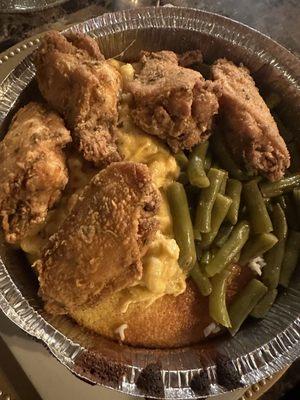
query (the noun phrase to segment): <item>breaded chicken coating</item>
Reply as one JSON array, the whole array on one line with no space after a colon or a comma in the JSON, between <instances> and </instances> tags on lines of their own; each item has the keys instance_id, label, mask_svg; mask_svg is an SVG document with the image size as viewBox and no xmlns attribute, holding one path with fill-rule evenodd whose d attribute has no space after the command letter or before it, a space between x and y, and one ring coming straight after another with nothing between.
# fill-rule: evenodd
<instances>
[{"instance_id":1,"label":"breaded chicken coating","mask_svg":"<svg viewBox=\"0 0 300 400\"><path fill-rule=\"evenodd\" d=\"M37 70L37 79L40 91L49 104L64 117L68 127L71 131L77 144L85 159L101 166L120 160L115 141L114 131L118 116L117 109L118 98L121 86L121 79L118 71L104 59L95 40L86 35L71 33L64 36L54 30L46 34L41 41L41 45L35 55L35 62Z\"/></svg>"},{"instance_id":2,"label":"breaded chicken coating","mask_svg":"<svg viewBox=\"0 0 300 400\"><path fill-rule=\"evenodd\" d=\"M199 50L191 50L177 55L178 60L178 64L183 67L189 67L196 66L203 63L203 59L202 52Z\"/></svg>"},{"instance_id":3,"label":"breaded chicken coating","mask_svg":"<svg viewBox=\"0 0 300 400\"><path fill-rule=\"evenodd\" d=\"M225 134L227 143L237 161L251 171L258 173L263 175L272 181L276 181L283 177L285 170L290 166L290 157L286 145L268 108L255 85L254 81L245 67L238 67L233 63L224 59L220 59L215 62L212 68L213 79L219 84L222 95L220 99L220 113L225 125L223 130Z\"/></svg>"},{"instance_id":4,"label":"breaded chicken coating","mask_svg":"<svg viewBox=\"0 0 300 400\"><path fill-rule=\"evenodd\" d=\"M171 51L162 51L160 52L142 52L139 61L135 66L135 78L127 84L126 88L133 96L134 102L132 114L135 124L148 133L159 137L168 143L174 152L183 149L190 149L196 144L207 139L209 135L213 116L218 112L217 86L210 81L205 81L199 72L178 65L179 60L185 65L198 60L200 56L197 52L186 54L186 57L181 58Z\"/></svg>"},{"instance_id":5,"label":"breaded chicken coating","mask_svg":"<svg viewBox=\"0 0 300 400\"><path fill-rule=\"evenodd\" d=\"M0 214L2 218L2 224L5 234L6 240L11 243L15 243L34 232L40 224L44 222L48 211L60 198L62 192L68 180L68 173L62 148L71 141L70 133L65 127L62 119L56 114L37 103L31 102L17 112L6 135L0 145Z\"/></svg>"},{"instance_id":6,"label":"breaded chicken coating","mask_svg":"<svg viewBox=\"0 0 300 400\"><path fill-rule=\"evenodd\" d=\"M56 234L51 237L41 259L36 262L40 285L40 293L46 304L46 310L55 314L70 312L78 307L95 305L103 298L136 282L142 276L142 264L141 259L158 227L158 223L155 217L159 207L160 199L160 194L153 184L147 166L138 163L124 162L111 164L96 175L83 190L70 214L61 226Z\"/></svg>"}]
</instances>

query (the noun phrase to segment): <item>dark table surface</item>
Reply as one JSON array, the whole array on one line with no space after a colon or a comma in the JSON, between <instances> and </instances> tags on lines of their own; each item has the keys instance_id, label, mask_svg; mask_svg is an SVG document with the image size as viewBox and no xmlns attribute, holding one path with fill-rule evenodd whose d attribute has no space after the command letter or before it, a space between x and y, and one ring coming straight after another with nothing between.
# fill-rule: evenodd
<instances>
[{"instance_id":1,"label":"dark table surface","mask_svg":"<svg viewBox=\"0 0 300 400\"><path fill-rule=\"evenodd\" d=\"M58 7L46 10L42 12L26 14L11 14L0 13L0 52L23 38L28 36L41 30L45 30L53 22L60 20L65 24L82 20L98 14L101 12L103 6L109 10L141 6L146 5L163 5L170 4L198 8L218 13L237 20L246 24L268 35L298 55L300 54L300 0L182 0L88 0L71 0Z\"/></svg>"},{"instance_id":2,"label":"dark table surface","mask_svg":"<svg viewBox=\"0 0 300 400\"><path fill-rule=\"evenodd\" d=\"M42 12L25 14L0 13L0 52L4 50L21 40L34 34L54 27L59 29L69 24L84 20L100 14L108 10L124 9L139 6L172 4L178 6L192 7L218 13L244 23L271 37L297 55L300 56L300 0L172 0L112 0L108 1L98 0L70 0L59 6ZM261 400L274 400L283 399L282 394L293 388L294 392L284 399L290 398L294 400L300 398L300 361L298 361L278 383Z\"/></svg>"}]
</instances>

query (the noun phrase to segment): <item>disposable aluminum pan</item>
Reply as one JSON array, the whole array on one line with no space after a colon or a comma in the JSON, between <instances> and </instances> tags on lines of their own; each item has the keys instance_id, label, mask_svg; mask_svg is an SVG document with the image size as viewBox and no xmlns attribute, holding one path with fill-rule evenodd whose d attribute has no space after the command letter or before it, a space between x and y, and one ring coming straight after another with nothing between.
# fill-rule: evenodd
<instances>
[{"instance_id":1,"label":"disposable aluminum pan","mask_svg":"<svg viewBox=\"0 0 300 400\"><path fill-rule=\"evenodd\" d=\"M67 317L51 317L44 312L37 294L37 281L21 253L10 248L1 237L0 252L0 305L5 314L16 324L29 334L43 341L56 358L73 372L87 381L107 386L131 395L159 396L156 392L146 392L135 384L139 374L148 365L154 363L160 365L165 399L189 399L202 397L193 392L190 386L193 376L203 369L209 373L209 397L229 391L217 383L215 359L212 355L219 352L227 356L241 376L241 383L236 383L237 387L242 385L249 386L273 374L288 365L300 355L300 274L294 278L287 292L281 294L264 320L247 322L234 338L226 336L195 346L169 350L152 350L122 345L83 330ZM97 38L106 57L122 56L127 59L133 59L141 49L161 50L168 49L180 52L191 49L201 49L206 61L210 62L219 57L226 57L237 63L242 63L249 67L258 84L263 88L268 87L277 92L283 97L282 118L296 136L300 123L300 93L299 89L300 73L300 61L288 51L267 37L241 24L217 15L197 10L165 7L138 9L104 15L72 27L73 31L86 32ZM34 38L13 48L0 59L0 74L3 78L0 87L0 122L3 135L12 115L19 106L33 97L36 90L34 82L35 71L30 54L38 46L39 38ZM13 61L24 57L23 61Z\"/></svg>"},{"instance_id":2,"label":"disposable aluminum pan","mask_svg":"<svg viewBox=\"0 0 300 400\"><path fill-rule=\"evenodd\" d=\"M68 0L0 0L0 12L9 12L13 13L18 12L34 12L39 11L56 6L63 3L67 1Z\"/></svg>"}]
</instances>

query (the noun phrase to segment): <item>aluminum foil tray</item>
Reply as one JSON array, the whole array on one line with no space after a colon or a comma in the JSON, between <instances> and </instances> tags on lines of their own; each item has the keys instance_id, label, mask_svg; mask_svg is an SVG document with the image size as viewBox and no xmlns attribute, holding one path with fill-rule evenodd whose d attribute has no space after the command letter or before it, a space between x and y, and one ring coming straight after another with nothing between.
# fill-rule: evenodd
<instances>
[{"instance_id":1,"label":"aluminum foil tray","mask_svg":"<svg viewBox=\"0 0 300 400\"><path fill-rule=\"evenodd\" d=\"M234 338L226 336L195 346L169 350L152 350L121 345L83 330L67 317L51 317L44 312L37 294L37 281L21 253L8 247L0 236L0 306L8 317L29 334L43 341L56 358L74 373L90 382L107 386L131 395L146 395L136 386L137 377L142 369L151 363L160 363L166 399L185 399L200 398L190 387L191 380L196 373L204 369L208 372L210 383L210 398L225 391L217 383L213 354L220 352L226 354L242 377L241 384L249 386L275 373L288 365L300 355L300 270L287 291L280 296L264 320L255 322L249 321ZM72 30L87 33L98 39L101 48L106 57L121 57L128 60L133 59L141 49L157 50L168 49L180 52L191 49L202 49L205 61L210 62L219 57L226 57L237 63L244 63L251 71L261 88L271 88L283 97L281 117L295 135L300 134L300 64L299 60L288 51L267 37L243 25L221 16L197 10L168 7L130 10L103 15L72 27ZM0 123L2 137L11 118L18 107L34 97L36 92L35 75L31 54L39 43L39 38L35 37L14 47L0 57Z\"/></svg>"},{"instance_id":2,"label":"aluminum foil tray","mask_svg":"<svg viewBox=\"0 0 300 400\"><path fill-rule=\"evenodd\" d=\"M34 12L43 10L52 7L56 6L63 3L67 1L68 0L0 0L0 12Z\"/></svg>"}]
</instances>

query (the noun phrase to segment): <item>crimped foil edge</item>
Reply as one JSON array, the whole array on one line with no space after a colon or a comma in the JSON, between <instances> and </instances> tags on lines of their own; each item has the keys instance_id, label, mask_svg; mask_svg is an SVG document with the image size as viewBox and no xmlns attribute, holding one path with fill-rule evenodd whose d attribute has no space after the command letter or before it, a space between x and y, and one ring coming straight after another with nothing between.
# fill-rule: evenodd
<instances>
[{"instance_id":1,"label":"crimped foil edge","mask_svg":"<svg viewBox=\"0 0 300 400\"><path fill-rule=\"evenodd\" d=\"M77 343L73 343L50 324L30 306L10 277L3 263L0 263L0 305L6 315L25 331L43 341L61 362L73 371L76 359L85 349ZM204 21L202 25L204 31L212 35L216 34L216 24L205 21L205 18L214 18L213 14L202 12L198 10L172 9L150 9L119 12L115 14L108 14L77 25L71 29L89 33L101 38L121 30L129 24L132 30L142 27L154 27L165 21L164 27L178 29L183 19L187 16L186 27L197 32L197 18L203 17ZM300 319L299 314L297 318L275 337L247 354L232 360L235 366L242 376L242 380L247 386L271 375L287 365L300 355ZM26 58L5 81L3 86L7 85L7 89L1 99L0 116L0 121L2 121L18 99L18 94L26 88L34 75L34 67L30 60ZM187 370L171 369L162 371L165 387L166 398L200 398L188 387L193 374L200 369ZM273 59L272 64L280 73L285 75L295 90L299 88L298 78L299 64L293 65L294 60L293 56L289 55L288 65L284 68L279 60ZM115 388L131 395L140 395L134 382L140 368L132 365L132 371L123 380L121 386ZM211 395L222 393L222 389L215 384L215 366L213 365L207 369L212 382ZM236 37L233 32L223 28L222 35L228 34L227 41L233 44L241 40L238 33ZM267 50L263 50L259 57L269 63ZM270 46L274 46L274 42L260 34L256 33ZM300 294L298 287L290 290L299 301ZM256 49L254 37L251 42L253 47L246 49L255 53ZM286 50L281 48L286 55L291 54ZM247 31L256 31L243 27ZM245 33L241 32L242 38ZM217 16L222 21L222 17Z\"/></svg>"}]
</instances>

